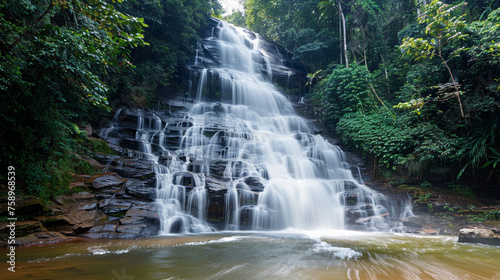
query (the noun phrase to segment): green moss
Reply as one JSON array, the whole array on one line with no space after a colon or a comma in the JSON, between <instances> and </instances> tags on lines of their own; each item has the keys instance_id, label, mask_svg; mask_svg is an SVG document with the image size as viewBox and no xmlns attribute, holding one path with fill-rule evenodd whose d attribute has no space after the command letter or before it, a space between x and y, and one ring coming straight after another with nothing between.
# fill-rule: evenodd
<instances>
[{"instance_id":1,"label":"green moss","mask_svg":"<svg viewBox=\"0 0 500 280\"><path fill-rule=\"evenodd\" d=\"M91 152L108 155L114 155L118 154L118 153L109 147L106 141L99 139L98 139L91 138L86 141L85 145Z\"/></svg>"}]
</instances>

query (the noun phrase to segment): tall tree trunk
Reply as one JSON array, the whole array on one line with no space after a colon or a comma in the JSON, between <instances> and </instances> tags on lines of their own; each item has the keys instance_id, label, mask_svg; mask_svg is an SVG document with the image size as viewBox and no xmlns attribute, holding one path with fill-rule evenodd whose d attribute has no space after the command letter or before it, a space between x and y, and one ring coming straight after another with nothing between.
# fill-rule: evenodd
<instances>
[{"instance_id":1,"label":"tall tree trunk","mask_svg":"<svg viewBox=\"0 0 500 280\"><path fill-rule=\"evenodd\" d=\"M341 36L342 38L342 22L341 9L339 9L339 64L343 64L343 46Z\"/></svg>"},{"instance_id":2,"label":"tall tree trunk","mask_svg":"<svg viewBox=\"0 0 500 280\"><path fill-rule=\"evenodd\" d=\"M455 88L455 93L454 93L458 100L459 104L460 111L461 115L462 118L466 118L465 117L461 100L460 96L460 92L457 84L451 70L441 54L441 52L439 52L438 55L439 59L440 57L442 61L447 69L449 73L453 84Z\"/></svg>"},{"instance_id":3,"label":"tall tree trunk","mask_svg":"<svg viewBox=\"0 0 500 280\"><path fill-rule=\"evenodd\" d=\"M389 84L389 80L387 68L385 62L385 60L382 54L380 54L384 67L385 76L387 89L388 97L389 98L391 97L391 93Z\"/></svg>"},{"instance_id":4,"label":"tall tree trunk","mask_svg":"<svg viewBox=\"0 0 500 280\"><path fill-rule=\"evenodd\" d=\"M339 0L338 2L339 10L340 16L341 14L343 33L343 41L344 55L346 68L350 67L349 66L347 55L347 51L346 34L346 30L345 17L342 8L341 2Z\"/></svg>"}]
</instances>

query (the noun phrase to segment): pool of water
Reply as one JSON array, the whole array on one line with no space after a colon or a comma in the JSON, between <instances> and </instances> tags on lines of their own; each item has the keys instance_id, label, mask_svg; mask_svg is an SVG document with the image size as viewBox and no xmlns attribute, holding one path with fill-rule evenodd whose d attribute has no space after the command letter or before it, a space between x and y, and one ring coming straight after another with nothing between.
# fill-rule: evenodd
<instances>
[{"instance_id":1,"label":"pool of water","mask_svg":"<svg viewBox=\"0 0 500 280\"><path fill-rule=\"evenodd\" d=\"M99 240L77 241L61 244L24 247L16 249L16 273L9 272L5 262L1 264L0 279L31 279L72 280L89 279L93 280L186 279L406 279L455 279L459 280L470 279L500 279L500 247L486 245L457 243L457 238L448 236L424 236L405 234L344 231L312 232L282 231L278 232L224 232L213 234L169 236L137 240ZM7 250L3 249L1 253L6 256Z\"/></svg>"}]
</instances>

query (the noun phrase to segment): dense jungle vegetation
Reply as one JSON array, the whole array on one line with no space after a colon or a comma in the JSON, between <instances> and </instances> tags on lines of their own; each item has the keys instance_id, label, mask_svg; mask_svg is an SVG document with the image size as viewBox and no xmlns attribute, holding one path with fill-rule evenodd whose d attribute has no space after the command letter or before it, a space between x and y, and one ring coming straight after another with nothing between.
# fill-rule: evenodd
<instances>
[{"instance_id":1,"label":"dense jungle vegetation","mask_svg":"<svg viewBox=\"0 0 500 280\"><path fill-rule=\"evenodd\" d=\"M337 133L345 145L359 152L374 165L376 173L390 178L394 173L412 177L421 182L432 180L454 186L460 183L478 187L488 185L498 190L500 179L500 1L490 0L468 1L326 0L246 0L244 15L236 13L227 18L241 25L243 16L249 28L277 42L293 52L293 59L307 67L313 90L308 96L309 101L317 105L317 114L325 123L329 130Z\"/></svg>"},{"instance_id":2,"label":"dense jungle vegetation","mask_svg":"<svg viewBox=\"0 0 500 280\"><path fill-rule=\"evenodd\" d=\"M459 1L347 0L244 0L245 13L236 12L225 18L238 26L246 26L285 47L293 53L293 60L308 68L311 93L305 98L316 107L316 112L330 131L337 132L346 146L359 152L376 167L377 174L390 178L394 172L423 181L436 177L453 185L460 183L473 186L490 185L498 188L500 173L500 0ZM0 162L2 183L6 178L8 166L15 166L18 185L27 193L42 197L48 197L64 192L73 172L91 172L92 167L80 155L95 149L100 143L89 142L79 128L84 123L96 123L110 111L121 106L150 107L157 96L178 90L179 70L194 52L199 31L203 29L211 15L220 17L222 9L217 0L34 0L7 1L0 0Z\"/></svg>"},{"instance_id":3,"label":"dense jungle vegetation","mask_svg":"<svg viewBox=\"0 0 500 280\"><path fill-rule=\"evenodd\" d=\"M66 192L73 173L92 173L92 166L81 157L90 151L102 149L102 143L87 140L85 134L81 133L79 125L90 122L95 123L110 111L121 106L147 106L156 93L164 91L166 87L174 88L177 71L194 52L198 37L197 33L209 20L210 16L220 14L222 6L215 0L154 0L150 1L134 0L125 1L117 0L0 0L0 160L0 177L3 184L6 180L8 166L15 167L17 190L44 198Z\"/></svg>"}]
</instances>

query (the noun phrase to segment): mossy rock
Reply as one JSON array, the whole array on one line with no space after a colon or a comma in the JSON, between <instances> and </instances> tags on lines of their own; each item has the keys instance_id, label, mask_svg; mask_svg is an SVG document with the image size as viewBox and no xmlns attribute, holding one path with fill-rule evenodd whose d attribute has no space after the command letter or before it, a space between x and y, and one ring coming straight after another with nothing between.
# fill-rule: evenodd
<instances>
[{"instance_id":1,"label":"mossy rock","mask_svg":"<svg viewBox=\"0 0 500 280\"><path fill-rule=\"evenodd\" d=\"M100 154L109 155L118 155L118 152L117 152L109 147L107 142L101 139L90 137L89 137L87 142L86 145L88 149L92 152Z\"/></svg>"}]
</instances>

